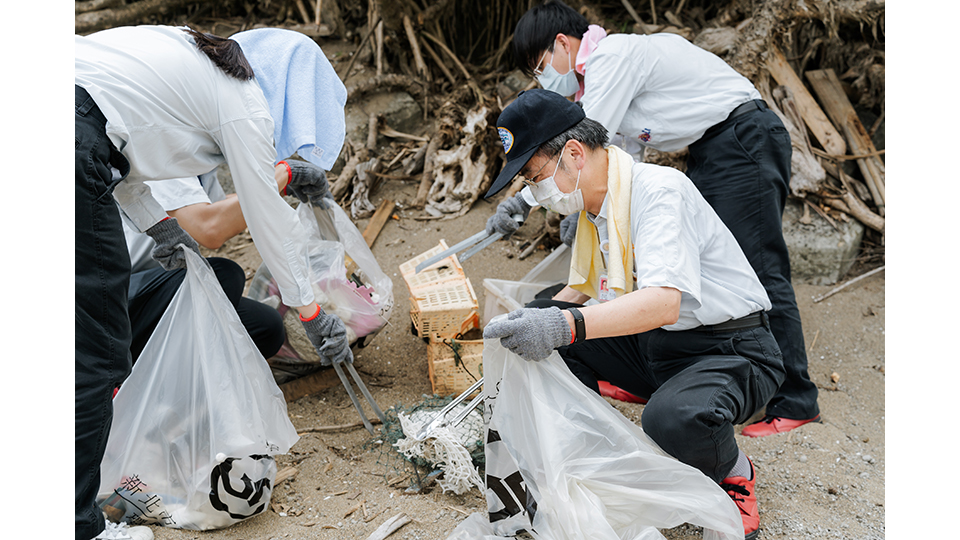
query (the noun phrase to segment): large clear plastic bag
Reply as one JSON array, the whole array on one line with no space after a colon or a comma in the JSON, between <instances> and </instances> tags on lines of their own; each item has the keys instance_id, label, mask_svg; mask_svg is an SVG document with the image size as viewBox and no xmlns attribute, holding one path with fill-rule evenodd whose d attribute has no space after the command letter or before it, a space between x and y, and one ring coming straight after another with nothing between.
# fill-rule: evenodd
<instances>
[{"instance_id":1,"label":"large clear plastic bag","mask_svg":"<svg viewBox=\"0 0 960 540\"><path fill-rule=\"evenodd\" d=\"M114 417L102 465L98 503L111 521L199 530L223 528L260 513L268 508L277 468L273 455L286 453L299 438L287 415L286 402L268 367L207 263L186 247L187 275L113 402Z\"/></svg>"},{"instance_id":2,"label":"large clear plastic bag","mask_svg":"<svg viewBox=\"0 0 960 540\"><path fill-rule=\"evenodd\" d=\"M308 234L309 279L317 301L326 312L336 314L345 324L349 343L364 346L381 330L388 320L393 306L393 282L381 269L361 233L338 204L330 204L324 209L305 203L298 206L297 214ZM320 367L320 358L304 332L295 311L282 304L278 287L266 265L262 264L252 279L247 297L274 306L284 318L287 339L278 353L268 360L279 382L314 371Z\"/></svg>"},{"instance_id":3,"label":"large clear plastic bag","mask_svg":"<svg viewBox=\"0 0 960 540\"><path fill-rule=\"evenodd\" d=\"M512 536L524 529L537 540L647 540L664 538L657 528L671 528L686 523L703 527L705 540L743 539L743 528L739 511L726 492L699 471L666 454L636 425L596 394L589 390L570 372L557 352L541 362L526 361L501 346L499 340L484 340L484 390L485 452L488 516L475 514L460 524L447 540L490 539Z\"/></svg>"}]
</instances>

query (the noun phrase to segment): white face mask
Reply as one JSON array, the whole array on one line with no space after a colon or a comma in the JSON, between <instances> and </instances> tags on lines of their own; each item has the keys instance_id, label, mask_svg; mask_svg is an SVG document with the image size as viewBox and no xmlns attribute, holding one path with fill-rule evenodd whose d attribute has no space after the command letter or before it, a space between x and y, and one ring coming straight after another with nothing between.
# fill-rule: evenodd
<instances>
[{"instance_id":1,"label":"white face mask","mask_svg":"<svg viewBox=\"0 0 960 540\"><path fill-rule=\"evenodd\" d=\"M547 90L552 91L566 97L574 95L580 88L572 63L572 55L568 55L568 65L570 69L565 74L559 74L551 63L547 63L542 72L537 78L543 88ZM556 40L554 44L556 51ZM551 56L551 62L554 57Z\"/></svg>"},{"instance_id":2,"label":"white face mask","mask_svg":"<svg viewBox=\"0 0 960 540\"><path fill-rule=\"evenodd\" d=\"M540 181L534 184L530 185L531 193L540 205L550 210L562 215L568 215L579 212L584 209L584 205L582 191L578 189L581 170L578 170L577 180L574 191L568 194L561 191L556 184L555 179L555 175L558 169L563 154L562 151L554 172L551 176Z\"/></svg>"}]
</instances>

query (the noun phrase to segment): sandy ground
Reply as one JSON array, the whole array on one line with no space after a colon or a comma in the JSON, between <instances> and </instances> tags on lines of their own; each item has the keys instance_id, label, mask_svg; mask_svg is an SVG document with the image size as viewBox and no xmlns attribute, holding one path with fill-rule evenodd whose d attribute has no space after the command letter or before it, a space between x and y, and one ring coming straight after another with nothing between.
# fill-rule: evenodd
<instances>
[{"instance_id":1,"label":"sandy ground","mask_svg":"<svg viewBox=\"0 0 960 540\"><path fill-rule=\"evenodd\" d=\"M757 488L761 514L761 539L825 538L885 538L885 280L883 272L816 304L813 300L833 287L795 284L808 349L810 375L819 387L823 423L807 425L787 434L757 439L738 437L743 449L753 458L758 474ZM272 510L224 530L204 532L154 528L157 540L188 539L323 539L368 538L383 522L402 511L413 520L389 537L396 540L445 539L469 513L486 511L483 496L476 489L464 495L443 494L437 486L420 493L407 493L409 481L391 482L404 474L399 458L362 428L329 433L305 433L289 454L278 458L279 468L294 465L300 472L274 489ZM495 204L481 201L463 218L447 221L417 221L418 212L404 210L417 186L390 180L377 190L371 200L376 205L384 197L398 202L397 220L389 220L372 247L382 269L394 279L395 306L389 324L368 347L355 351L356 365L381 408L414 406L430 393L425 343L410 333L408 293L397 266L445 240L451 245L482 229ZM508 242L498 242L463 264L484 309L483 278L518 280L547 255L542 250L520 261L518 245L538 233L537 215ZM358 418L343 388L337 386L287 404L290 418L297 430L355 422ZM251 278L261 260L248 235L240 235L217 252L241 262ZM694 527L682 526L663 533L669 538L701 538L701 532ZM611 401L626 417L639 421L642 406ZM362 231L368 222L363 219L356 224Z\"/></svg>"}]
</instances>

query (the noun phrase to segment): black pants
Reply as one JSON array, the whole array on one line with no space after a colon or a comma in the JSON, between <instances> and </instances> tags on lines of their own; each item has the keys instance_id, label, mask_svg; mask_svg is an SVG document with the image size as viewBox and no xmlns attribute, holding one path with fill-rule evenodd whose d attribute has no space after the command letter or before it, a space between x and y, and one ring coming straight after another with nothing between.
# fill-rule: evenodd
<instances>
[{"instance_id":1,"label":"black pants","mask_svg":"<svg viewBox=\"0 0 960 540\"><path fill-rule=\"evenodd\" d=\"M643 430L666 452L718 482L725 478L736 463L738 450L733 426L746 421L772 397L784 378L781 354L775 340L767 327L759 326L751 329L719 332L693 330L673 332L659 329L639 334L610 338L593 339L559 348L559 353L573 374L588 387L599 394L598 380L604 380L633 394L648 399L641 420ZM535 300L526 306L541 308L553 305L562 308L578 305L550 300Z\"/></svg>"},{"instance_id":2,"label":"black pants","mask_svg":"<svg viewBox=\"0 0 960 540\"><path fill-rule=\"evenodd\" d=\"M819 414L817 386L810 380L800 317L791 281L789 255L782 233L782 217L789 188L791 151L790 137L777 115L765 107L720 123L708 130L700 140L690 145L686 173L734 236L757 274L772 303L772 309L768 312L772 332L782 352L786 378L779 390L767 405L766 414L794 419L809 419Z\"/></svg>"},{"instance_id":3,"label":"black pants","mask_svg":"<svg viewBox=\"0 0 960 540\"><path fill-rule=\"evenodd\" d=\"M133 274L130 279L128 304L133 334L131 348L132 358L136 361L184 279L186 273L184 269L166 271L158 267ZM208 258L209 262L230 302L236 309L242 323L263 356L269 358L275 355L283 344L285 337L282 318L276 309L242 296L245 280L244 272L236 262L222 258Z\"/></svg>"},{"instance_id":4,"label":"black pants","mask_svg":"<svg viewBox=\"0 0 960 540\"><path fill-rule=\"evenodd\" d=\"M95 501L100 481L100 465L106 445L112 418L112 390L126 378L131 368L129 349L131 331L127 311L127 292L130 264L119 213L111 193L117 181L112 181L111 164L119 170L124 178L129 171L129 164L110 142L105 132L106 119L86 91L76 86L75 98L75 459L75 540L90 540L104 530L104 519Z\"/></svg>"}]
</instances>

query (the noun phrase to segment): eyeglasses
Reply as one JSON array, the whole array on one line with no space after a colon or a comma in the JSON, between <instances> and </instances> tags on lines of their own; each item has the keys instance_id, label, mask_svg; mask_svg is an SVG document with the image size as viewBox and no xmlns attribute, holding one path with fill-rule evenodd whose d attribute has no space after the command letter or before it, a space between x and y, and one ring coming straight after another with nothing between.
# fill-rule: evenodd
<instances>
[{"instance_id":1,"label":"eyeglasses","mask_svg":"<svg viewBox=\"0 0 960 540\"><path fill-rule=\"evenodd\" d=\"M523 176L521 182L526 186L531 187L535 186L538 181L533 180L538 177L540 173L546 165L552 162L553 156L550 156L540 168L536 172L533 176L528 179L526 176ZM555 157L558 154L554 154Z\"/></svg>"},{"instance_id":2,"label":"eyeglasses","mask_svg":"<svg viewBox=\"0 0 960 540\"><path fill-rule=\"evenodd\" d=\"M533 73L535 77L539 77L544 72L540 68L541 62L542 64L544 60L547 53L551 51L545 50L544 52L533 71Z\"/></svg>"}]
</instances>

